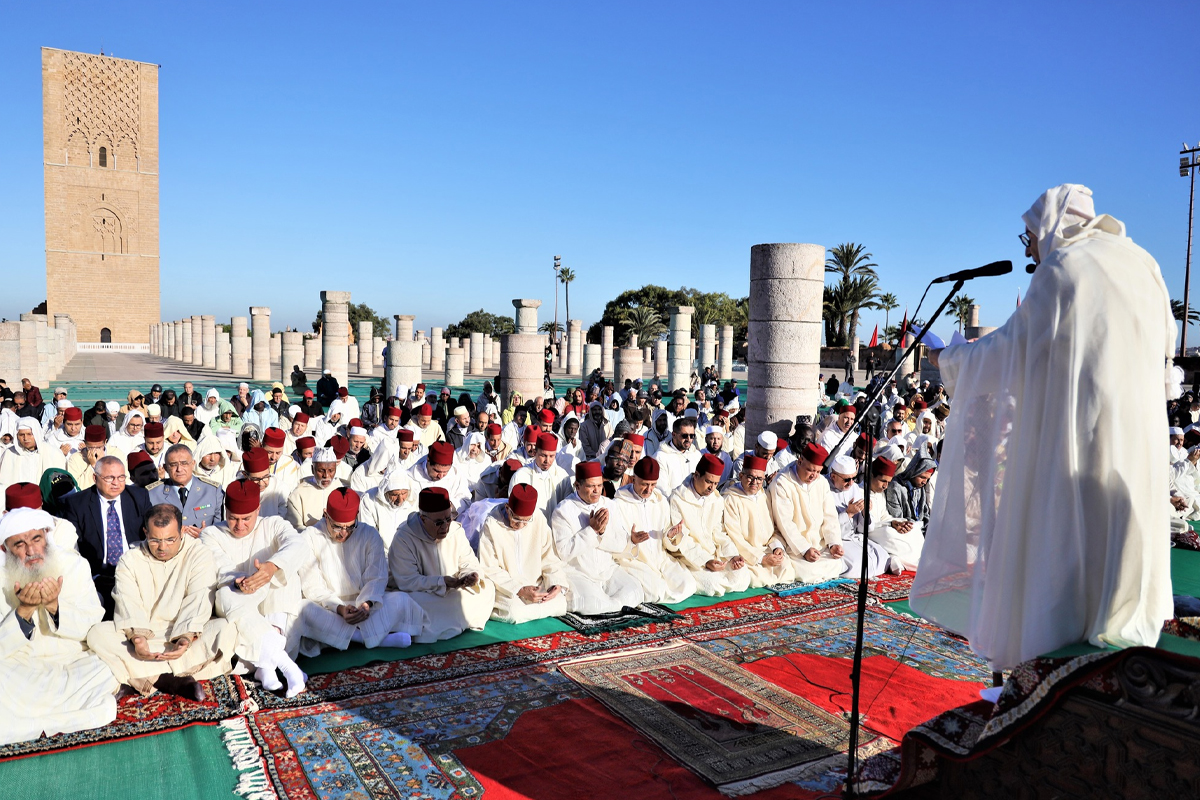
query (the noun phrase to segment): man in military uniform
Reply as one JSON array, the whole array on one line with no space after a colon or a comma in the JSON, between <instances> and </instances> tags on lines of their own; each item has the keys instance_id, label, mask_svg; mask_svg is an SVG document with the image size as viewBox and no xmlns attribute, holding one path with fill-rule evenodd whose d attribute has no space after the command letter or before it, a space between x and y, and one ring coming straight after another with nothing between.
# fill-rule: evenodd
<instances>
[{"instance_id":1,"label":"man in military uniform","mask_svg":"<svg viewBox=\"0 0 1200 800\"><path fill-rule=\"evenodd\" d=\"M223 512L224 494L219 484L203 476L194 474L195 461L189 448L181 443L169 448L163 461L168 479L153 482L146 487L153 503L168 503L180 509L183 516L183 532L193 537L199 537L202 529L220 520Z\"/></svg>"}]
</instances>

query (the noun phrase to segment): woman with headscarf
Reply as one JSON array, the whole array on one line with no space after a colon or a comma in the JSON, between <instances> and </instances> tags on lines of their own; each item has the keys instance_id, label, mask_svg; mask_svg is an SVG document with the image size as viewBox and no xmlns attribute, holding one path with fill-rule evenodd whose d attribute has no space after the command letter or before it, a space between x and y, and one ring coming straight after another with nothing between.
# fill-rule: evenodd
<instances>
[{"instance_id":1,"label":"woman with headscarf","mask_svg":"<svg viewBox=\"0 0 1200 800\"><path fill-rule=\"evenodd\" d=\"M244 453L252 449L261 445L263 434L263 430L259 429L257 425L253 423L245 423L238 435L237 440L240 451Z\"/></svg>"},{"instance_id":2,"label":"woman with headscarf","mask_svg":"<svg viewBox=\"0 0 1200 800\"><path fill-rule=\"evenodd\" d=\"M384 552L388 551L399 527L409 516L417 511L417 485L406 470L394 470L386 475L379 484L363 493L357 521L373 526L384 541Z\"/></svg>"},{"instance_id":3,"label":"woman with headscarf","mask_svg":"<svg viewBox=\"0 0 1200 800\"><path fill-rule=\"evenodd\" d=\"M60 518L66 513L65 504L61 501L67 496L78 491L78 484L72 475L64 469L56 468L46 469L38 483L41 492L44 509L53 516Z\"/></svg>"},{"instance_id":4,"label":"woman with headscarf","mask_svg":"<svg viewBox=\"0 0 1200 800\"><path fill-rule=\"evenodd\" d=\"M177 416L169 417L164 425L164 430L165 448L175 444L182 443L188 446L190 450L194 453L197 446L197 442L183 421L181 417Z\"/></svg>"},{"instance_id":5,"label":"woman with headscarf","mask_svg":"<svg viewBox=\"0 0 1200 800\"><path fill-rule=\"evenodd\" d=\"M219 403L218 414L208 422L207 427L208 431L215 435L221 431L230 431L235 434L241 429L243 422L236 410L230 401L221 399Z\"/></svg>"},{"instance_id":6,"label":"woman with headscarf","mask_svg":"<svg viewBox=\"0 0 1200 800\"><path fill-rule=\"evenodd\" d=\"M119 430L109 439L109 446L114 447L122 453L127 455L140 448L144 442L144 434L145 414L143 410L137 409L132 409L126 413Z\"/></svg>"},{"instance_id":7,"label":"woman with headscarf","mask_svg":"<svg viewBox=\"0 0 1200 800\"><path fill-rule=\"evenodd\" d=\"M144 417L146 412L144 395L139 390L131 389L128 394L127 403L120 408L120 413L127 414L132 410L136 410L141 411Z\"/></svg>"},{"instance_id":8,"label":"woman with headscarf","mask_svg":"<svg viewBox=\"0 0 1200 800\"><path fill-rule=\"evenodd\" d=\"M224 490L237 476L240 465L232 461L226 451L226 444L223 440L225 433L220 435L206 436L200 441L194 451L195 466L194 470L195 474L204 477L217 484Z\"/></svg>"},{"instance_id":9,"label":"woman with headscarf","mask_svg":"<svg viewBox=\"0 0 1200 800\"><path fill-rule=\"evenodd\" d=\"M204 403L195 409L195 415L196 420L204 425L208 425L212 420L220 415L222 402L219 392L214 388L210 388L206 393Z\"/></svg>"},{"instance_id":10,"label":"woman with headscarf","mask_svg":"<svg viewBox=\"0 0 1200 800\"><path fill-rule=\"evenodd\" d=\"M485 451L486 442L484 434L474 430L465 436L461 447L456 450L455 463L462 474L473 499L477 500L487 496L487 492L480 487L482 473L493 463Z\"/></svg>"},{"instance_id":11,"label":"woman with headscarf","mask_svg":"<svg viewBox=\"0 0 1200 800\"><path fill-rule=\"evenodd\" d=\"M1095 211L1089 188L1066 183L1045 192L1024 216L1026 253L1038 265L1023 303L1002 327L977 341L930 352L955 406L947 425L940 481L910 604L922 616L965 636L996 671L1072 643L1087 641L1098 647L1155 646L1164 621L1173 617L1170 573L1168 471L1161 444L1167 439L1167 385L1177 328L1157 262L1129 238L1121 221Z\"/></svg>"},{"instance_id":12,"label":"woman with headscarf","mask_svg":"<svg viewBox=\"0 0 1200 800\"><path fill-rule=\"evenodd\" d=\"M937 463L931 458L915 454L903 471L897 474L885 492L888 513L893 517L919 522L923 531L928 522L930 511L928 483L937 468Z\"/></svg>"},{"instance_id":13,"label":"woman with headscarf","mask_svg":"<svg viewBox=\"0 0 1200 800\"><path fill-rule=\"evenodd\" d=\"M250 394L246 411L241 416L243 423L256 425L260 432L270 427L280 427L279 415L275 410L271 409L265 395L261 390L255 389Z\"/></svg>"},{"instance_id":14,"label":"woman with headscarf","mask_svg":"<svg viewBox=\"0 0 1200 800\"><path fill-rule=\"evenodd\" d=\"M352 473L349 486L361 495L378 486L387 474L400 468L397 461L395 448L389 442L380 442L378 446L373 449L366 461L355 468Z\"/></svg>"},{"instance_id":15,"label":"woman with headscarf","mask_svg":"<svg viewBox=\"0 0 1200 800\"><path fill-rule=\"evenodd\" d=\"M502 422L505 426L512 422L517 408L523 405L523 398L519 392L514 391L510 393L509 400L501 415Z\"/></svg>"}]
</instances>

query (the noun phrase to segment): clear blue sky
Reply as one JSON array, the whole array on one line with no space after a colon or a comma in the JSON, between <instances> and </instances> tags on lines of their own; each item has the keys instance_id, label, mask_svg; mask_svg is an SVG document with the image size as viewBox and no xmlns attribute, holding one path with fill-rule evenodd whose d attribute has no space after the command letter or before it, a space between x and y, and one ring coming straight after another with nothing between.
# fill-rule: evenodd
<instances>
[{"instance_id":1,"label":"clear blue sky","mask_svg":"<svg viewBox=\"0 0 1200 800\"><path fill-rule=\"evenodd\" d=\"M1045 188L1068 180L1092 187L1098 209L1124 220L1133 238L1157 257L1173 296L1182 298L1188 183L1176 174L1179 144L1200 140L1200 31L1189 3L595 3L313 4L309 3L7 3L0 35L0 149L0 269L7 278L0 314L12 318L45 297L40 46L99 52L160 64L162 311L167 319L190 313L245 314L249 305L271 305L274 327L309 325L323 289L349 290L384 314L416 313L420 327L451 322L477 307L509 315L513 296L542 298L544 321L553 315L552 255L576 270L571 314L592 323L615 293L648 282L746 294L750 245L762 242L863 242L876 258L884 288L911 306L931 276L1005 257L1018 264L1018 274L971 284L967 292L983 303L983 324L1001 325L1026 285L1019 216ZM859 332L866 338L881 314L867 313Z\"/></svg>"}]
</instances>

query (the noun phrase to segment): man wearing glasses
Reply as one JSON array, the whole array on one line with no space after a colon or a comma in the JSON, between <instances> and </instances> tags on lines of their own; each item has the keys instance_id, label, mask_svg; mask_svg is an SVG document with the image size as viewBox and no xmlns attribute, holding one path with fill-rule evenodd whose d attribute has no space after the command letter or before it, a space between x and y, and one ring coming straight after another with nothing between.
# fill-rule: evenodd
<instances>
[{"instance_id":1,"label":"man wearing glasses","mask_svg":"<svg viewBox=\"0 0 1200 800\"><path fill-rule=\"evenodd\" d=\"M657 488L668 497L693 473L702 453L693 446L696 436L696 419L680 416L672 424L671 440L663 443L655 455L660 467L660 477Z\"/></svg>"},{"instance_id":2,"label":"man wearing glasses","mask_svg":"<svg viewBox=\"0 0 1200 800\"><path fill-rule=\"evenodd\" d=\"M557 554L550 526L538 509L536 488L528 484L512 486L507 503L493 509L484 522L479 543L480 561L486 575L496 588L492 619L515 624L565 614L568 610L571 588L566 566Z\"/></svg>"},{"instance_id":3,"label":"man wearing glasses","mask_svg":"<svg viewBox=\"0 0 1200 800\"><path fill-rule=\"evenodd\" d=\"M125 466L121 458L105 455L97 460L92 469L94 485L84 490L68 496L63 500L65 507L64 518L77 528L79 553L88 561L96 588L105 610L105 620L112 619L113 607L112 593L115 582L116 565L127 550L138 546L143 538L142 521L151 504L146 490L127 481Z\"/></svg>"},{"instance_id":4,"label":"man wearing glasses","mask_svg":"<svg viewBox=\"0 0 1200 800\"><path fill-rule=\"evenodd\" d=\"M865 505L863 488L855 482L858 471L858 464L852 457L843 455L832 458L827 476L841 531L841 539L844 550L843 559L844 568L843 577L858 578L861 573L863 512ZM890 561L887 549L873 541L867 543L868 567L868 579L877 577L888 569ZM882 517L886 510L886 504L882 507L872 503L872 521ZM893 571L897 573L901 571L898 567Z\"/></svg>"},{"instance_id":5,"label":"man wearing glasses","mask_svg":"<svg viewBox=\"0 0 1200 800\"><path fill-rule=\"evenodd\" d=\"M729 484L722 494L725 502L723 522L725 532L745 560L751 575L751 588L761 588L795 581L795 570L783 547L783 543L774 536L775 528L765 488L768 463L766 459L753 454L745 454L738 480Z\"/></svg>"},{"instance_id":6,"label":"man wearing glasses","mask_svg":"<svg viewBox=\"0 0 1200 800\"><path fill-rule=\"evenodd\" d=\"M495 585L484 577L482 566L471 548L446 488L434 486L422 489L418 497L418 512L410 515L397 532L389 551L389 566L396 587L423 608L428 616L428 622L423 632L414 639L418 642L431 642L451 638L468 629L482 630L491 615L495 600Z\"/></svg>"}]
</instances>

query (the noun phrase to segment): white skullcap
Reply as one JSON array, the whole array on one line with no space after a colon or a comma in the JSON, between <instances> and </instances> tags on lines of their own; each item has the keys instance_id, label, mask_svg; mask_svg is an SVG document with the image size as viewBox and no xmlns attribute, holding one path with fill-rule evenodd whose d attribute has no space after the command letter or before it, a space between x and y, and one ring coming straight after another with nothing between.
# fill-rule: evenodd
<instances>
[{"instance_id":1,"label":"white skullcap","mask_svg":"<svg viewBox=\"0 0 1200 800\"><path fill-rule=\"evenodd\" d=\"M684 410L683 416L686 418L698 418L698 412L696 409L688 408Z\"/></svg>"},{"instance_id":2,"label":"white skullcap","mask_svg":"<svg viewBox=\"0 0 1200 800\"><path fill-rule=\"evenodd\" d=\"M732 414L737 412L740 407L740 403L738 397L734 396L725 407L725 410Z\"/></svg>"},{"instance_id":3,"label":"white skullcap","mask_svg":"<svg viewBox=\"0 0 1200 800\"><path fill-rule=\"evenodd\" d=\"M1173 436L1179 435L1180 436L1184 435L1184 432L1182 428L1173 426L1169 428L1169 434Z\"/></svg>"},{"instance_id":4,"label":"white skullcap","mask_svg":"<svg viewBox=\"0 0 1200 800\"><path fill-rule=\"evenodd\" d=\"M293 405L288 406L288 416L294 418L296 414L300 413L301 409L299 405Z\"/></svg>"},{"instance_id":5,"label":"white skullcap","mask_svg":"<svg viewBox=\"0 0 1200 800\"><path fill-rule=\"evenodd\" d=\"M161 406L157 403L146 405L147 413L154 416L161 416Z\"/></svg>"},{"instance_id":6,"label":"white skullcap","mask_svg":"<svg viewBox=\"0 0 1200 800\"><path fill-rule=\"evenodd\" d=\"M16 427L17 430L26 429L33 431L36 433L41 433L42 431L40 423L32 417L22 417L18 419Z\"/></svg>"},{"instance_id":7,"label":"white skullcap","mask_svg":"<svg viewBox=\"0 0 1200 800\"><path fill-rule=\"evenodd\" d=\"M244 382L242 382L238 384L238 388L241 389L243 388L248 389L249 387L248 383Z\"/></svg>"},{"instance_id":8,"label":"white skullcap","mask_svg":"<svg viewBox=\"0 0 1200 800\"><path fill-rule=\"evenodd\" d=\"M496 406L492 403L488 403L485 409L485 413L490 414L488 415L498 414L499 412Z\"/></svg>"},{"instance_id":9,"label":"white skullcap","mask_svg":"<svg viewBox=\"0 0 1200 800\"><path fill-rule=\"evenodd\" d=\"M331 374L331 370L329 369L324 369L323 372L323 374L327 375Z\"/></svg>"},{"instance_id":10,"label":"white skullcap","mask_svg":"<svg viewBox=\"0 0 1200 800\"><path fill-rule=\"evenodd\" d=\"M396 491L406 489L412 492L413 487L411 478L405 470L401 469L392 469L384 478L382 485L384 492Z\"/></svg>"},{"instance_id":11,"label":"white skullcap","mask_svg":"<svg viewBox=\"0 0 1200 800\"><path fill-rule=\"evenodd\" d=\"M115 401L107 401L105 405L106 410L110 413L115 413L119 411L120 405Z\"/></svg>"},{"instance_id":12,"label":"white skullcap","mask_svg":"<svg viewBox=\"0 0 1200 800\"><path fill-rule=\"evenodd\" d=\"M57 401L56 406L59 409L64 409L69 408L74 406L71 401L64 399Z\"/></svg>"},{"instance_id":13,"label":"white skullcap","mask_svg":"<svg viewBox=\"0 0 1200 800\"><path fill-rule=\"evenodd\" d=\"M314 449L311 459L313 463L326 463L339 461L335 451L332 447L319 447Z\"/></svg>"},{"instance_id":14,"label":"white skullcap","mask_svg":"<svg viewBox=\"0 0 1200 800\"><path fill-rule=\"evenodd\" d=\"M211 388L207 390L206 395L207 398L220 398L220 392L215 388Z\"/></svg>"},{"instance_id":15,"label":"white skullcap","mask_svg":"<svg viewBox=\"0 0 1200 800\"><path fill-rule=\"evenodd\" d=\"M764 431L757 437L758 444L767 449L777 449L778 443L778 437L773 431Z\"/></svg>"},{"instance_id":16,"label":"white skullcap","mask_svg":"<svg viewBox=\"0 0 1200 800\"><path fill-rule=\"evenodd\" d=\"M848 475L852 476L857 474L858 470L857 464L853 458L844 454L833 459L830 466L831 471L840 475Z\"/></svg>"},{"instance_id":17,"label":"white skullcap","mask_svg":"<svg viewBox=\"0 0 1200 800\"><path fill-rule=\"evenodd\" d=\"M4 542L10 537L33 530L52 531L56 525L51 515L43 510L22 507L11 510L0 518L0 542Z\"/></svg>"},{"instance_id":18,"label":"white skullcap","mask_svg":"<svg viewBox=\"0 0 1200 800\"><path fill-rule=\"evenodd\" d=\"M724 431L719 427L714 425L710 425L705 428L704 434L707 438L708 435L717 434L724 435Z\"/></svg>"},{"instance_id":19,"label":"white skullcap","mask_svg":"<svg viewBox=\"0 0 1200 800\"><path fill-rule=\"evenodd\" d=\"M358 426L352 426L348 432L349 436L367 436L367 432L365 428Z\"/></svg>"},{"instance_id":20,"label":"white skullcap","mask_svg":"<svg viewBox=\"0 0 1200 800\"><path fill-rule=\"evenodd\" d=\"M455 407L452 415L455 416L463 415L468 413L467 407L459 405Z\"/></svg>"}]
</instances>

